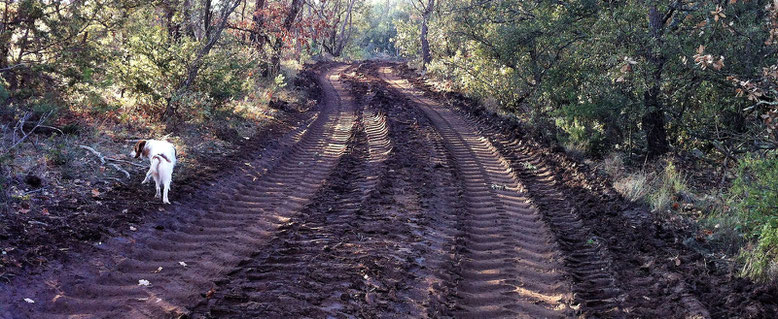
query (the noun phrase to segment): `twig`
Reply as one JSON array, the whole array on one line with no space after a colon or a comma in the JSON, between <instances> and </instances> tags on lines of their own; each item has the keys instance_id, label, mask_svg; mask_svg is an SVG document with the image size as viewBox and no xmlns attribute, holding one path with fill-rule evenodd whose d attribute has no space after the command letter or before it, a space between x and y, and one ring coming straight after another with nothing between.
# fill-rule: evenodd
<instances>
[{"instance_id":1,"label":"twig","mask_svg":"<svg viewBox=\"0 0 778 319\"><path fill-rule=\"evenodd\" d=\"M42 187L37 189L25 192L22 193L22 197L23 196L39 192L44 190L45 188L46 187Z\"/></svg>"},{"instance_id":2,"label":"twig","mask_svg":"<svg viewBox=\"0 0 778 319\"><path fill-rule=\"evenodd\" d=\"M111 163L107 164L113 167L117 170L125 174L127 178L130 178L130 173L123 169L117 164Z\"/></svg>"},{"instance_id":3,"label":"twig","mask_svg":"<svg viewBox=\"0 0 778 319\"><path fill-rule=\"evenodd\" d=\"M98 157L102 164L105 164L106 162L104 156L99 152L95 150L95 149L88 146L83 145L79 145L79 147L87 150L91 152L96 156Z\"/></svg>"},{"instance_id":4,"label":"twig","mask_svg":"<svg viewBox=\"0 0 778 319\"><path fill-rule=\"evenodd\" d=\"M112 160L115 161L120 161L122 160L118 160L104 157L101 153L96 150L95 149L85 145L79 145L79 147L89 151L99 158L102 164L106 164L106 159ZM130 173L123 169L117 164L111 163L107 164L113 167L120 172L125 174L127 178L131 177Z\"/></svg>"},{"instance_id":5,"label":"twig","mask_svg":"<svg viewBox=\"0 0 778 319\"><path fill-rule=\"evenodd\" d=\"M122 185L126 185L121 179L113 177L105 177L105 179L112 180Z\"/></svg>"},{"instance_id":6,"label":"twig","mask_svg":"<svg viewBox=\"0 0 778 319\"><path fill-rule=\"evenodd\" d=\"M40 127L44 128L48 128L53 130L57 130L56 131L61 134L59 135L64 135L64 132L60 129L52 126L44 125L40 125Z\"/></svg>"},{"instance_id":7,"label":"twig","mask_svg":"<svg viewBox=\"0 0 778 319\"><path fill-rule=\"evenodd\" d=\"M30 117L33 114L27 111L18 122L15 128L13 134L15 142L9 147L5 148L1 154L6 154L10 152L14 148L19 145L25 140L39 127L45 122L52 113L53 112L48 112L42 115L33 128L28 132L24 132L24 124ZM17 130L21 132L22 136L19 140L15 140Z\"/></svg>"},{"instance_id":8,"label":"twig","mask_svg":"<svg viewBox=\"0 0 778 319\"><path fill-rule=\"evenodd\" d=\"M113 161L130 165L142 168L146 168L146 166L129 161L125 160L117 159L109 157L105 157L106 160Z\"/></svg>"},{"instance_id":9,"label":"twig","mask_svg":"<svg viewBox=\"0 0 778 319\"><path fill-rule=\"evenodd\" d=\"M46 226L48 227L49 225L46 223L38 221L32 220L28 221L29 224L36 224Z\"/></svg>"}]
</instances>

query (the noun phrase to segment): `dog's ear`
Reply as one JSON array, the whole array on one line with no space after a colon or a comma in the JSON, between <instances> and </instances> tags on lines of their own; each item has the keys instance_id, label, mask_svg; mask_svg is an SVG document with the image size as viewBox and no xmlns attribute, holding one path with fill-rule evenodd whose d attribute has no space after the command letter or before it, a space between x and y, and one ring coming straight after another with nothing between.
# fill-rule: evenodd
<instances>
[{"instance_id":1,"label":"dog's ear","mask_svg":"<svg viewBox=\"0 0 778 319\"><path fill-rule=\"evenodd\" d=\"M135 144L134 150L135 152L135 158L139 158L142 154L146 144L146 140L141 140Z\"/></svg>"}]
</instances>

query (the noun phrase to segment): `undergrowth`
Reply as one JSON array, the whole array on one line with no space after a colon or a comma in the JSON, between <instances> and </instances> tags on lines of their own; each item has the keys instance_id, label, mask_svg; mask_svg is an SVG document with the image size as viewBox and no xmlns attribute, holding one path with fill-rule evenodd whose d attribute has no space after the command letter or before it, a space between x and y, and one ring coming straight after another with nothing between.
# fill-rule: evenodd
<instances>
[{"instance_id":1,"label":"undergrowth","mask_svg":"<svg viewBox=\"0 0 778 319\"><path fill-rule=\"evenodd\" d=\"M778 158L773 154L762 157L748 156L741 160L736 178L730 190L729 202L732 208L731 215L737 219L735 229L743 233L749 244L742 248L738 258L743 262L742 274L752 278L764 281L776 281L778 277Z\"/></svg>"}]
</instances>

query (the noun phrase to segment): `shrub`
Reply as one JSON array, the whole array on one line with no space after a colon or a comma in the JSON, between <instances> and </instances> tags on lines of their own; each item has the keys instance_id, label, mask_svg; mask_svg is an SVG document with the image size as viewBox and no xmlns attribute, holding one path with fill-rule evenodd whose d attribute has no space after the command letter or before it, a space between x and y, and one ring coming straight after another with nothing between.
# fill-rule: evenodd
<instances>
[{"instance_id":1,"label":"shrub","mask_svg":"<svg viewBox=\"0 0 778 319\"><path fill-rule=\"evenodd\" d=\"M10 94L3 84L0 78L0 105L2 105L10 96Z\"/></svg>"},{"instance_id":2,"label":"shrub","mask_svg":"<svg viewBox=\"0 0 778 319\"><path fill-rule=\"evenodd\" d=\"M739 164L737 177L730 191L729 201L735 214L739 219L738 229L743 232L747 240L752 243L741 250L740 258L744 263L742 274L757 280L774 280L778 274L778 186L778 159L774 153L763 157L746 156Z\"/></svg>"}]
</instances>

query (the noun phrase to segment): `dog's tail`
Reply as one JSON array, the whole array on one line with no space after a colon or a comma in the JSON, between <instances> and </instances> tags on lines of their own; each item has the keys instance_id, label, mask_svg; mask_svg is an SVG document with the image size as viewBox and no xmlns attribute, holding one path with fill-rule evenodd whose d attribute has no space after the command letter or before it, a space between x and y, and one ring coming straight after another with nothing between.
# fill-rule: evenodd
<instances>
[{"instance_id":1,"label":"dog's tail","mask_svg":"<svg viewBox=\"0 0 778 319\"><path fill-rule=\"evenodd\" d=\"M171 163L171 160L165 155L161 153L160 154L154 155L153 159L154 158L163 159L169 163ZM160 161L161 163L161 160Z\"/></svg>"},{"instance_id":2,"label":"dog's tail","mask_svg":"<svg viewBox=\"0 0 778 319\"><path fill-rule=\"evenodd\" d=\"M161 175L159 172L160 163L161 164L163 159L170 163L170 160L163 154L157 154L152 157L152 160L156 159L158 161L154 170L157 174Z\"/></svg>"}]
</instances>

